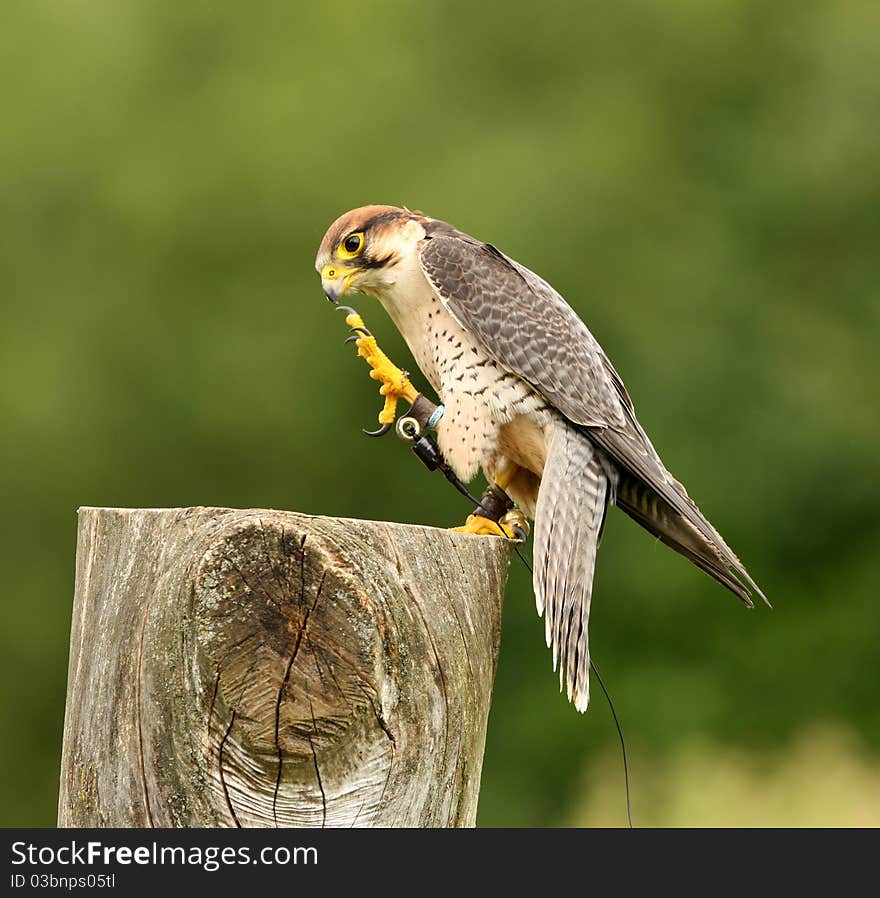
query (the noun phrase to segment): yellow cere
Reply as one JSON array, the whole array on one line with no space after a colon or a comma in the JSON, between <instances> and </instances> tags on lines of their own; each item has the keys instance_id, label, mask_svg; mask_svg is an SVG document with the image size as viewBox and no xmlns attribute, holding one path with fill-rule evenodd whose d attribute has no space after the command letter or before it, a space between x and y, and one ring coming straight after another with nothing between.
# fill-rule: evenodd
<instances>
[{"instance_id":1,"label":"yellow cere","mask_svg":"<svg viewBox=\"0 0 880 898\"><path fill-rule=\"evenodd\" d=\"M329 263L321 269L321 278L327 280L333 280L340 277L345 277L356 273L360 269L340 265L333 263Z\"/></svg>"}]
</instances>

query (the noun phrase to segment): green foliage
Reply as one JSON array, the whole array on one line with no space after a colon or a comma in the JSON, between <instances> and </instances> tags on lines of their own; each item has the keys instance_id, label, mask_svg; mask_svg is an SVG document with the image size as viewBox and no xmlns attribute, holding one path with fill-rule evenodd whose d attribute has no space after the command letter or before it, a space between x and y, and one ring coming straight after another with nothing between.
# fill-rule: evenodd
<instances>
[{"instance_id":1,"label":"green foliage","mask_svg":"<svg viewBox=\"0 0 880 898\"><path fill-rule=\"evenodd\" d=\"M618 4L377 2L366 4L79 2L6 4L0 38L0 267L4 281L0 360L3 617L0 639L0 813L5 823L53 823L66 672L77 506L258 506L449 525L469 511L439 477L431 477L397 444L358 437L380 409L374 384L343 339L343 323L324 301L312 265L323 230L339 213L370 201L422 208L496 244L549 279L581 313L617 365L660 452L761 583L776 608L748 613L716 585L615 513L601 547L591 642L626 729L647 763L701 737L760 752L822 720L855 732L873 753L880 749L877 585L880 417L877 413L880 213L880 7L874 0L777 2L766 0L627 0ZM613 748L615 735L598 692L585 718L558 696L526 575L513 570L484 774L481 821L486 824L548 824L568 819L584 766ZM406 349L379 307L365 297L355 303L392 357L406 361Z\"/></svg>"}]
</instances>

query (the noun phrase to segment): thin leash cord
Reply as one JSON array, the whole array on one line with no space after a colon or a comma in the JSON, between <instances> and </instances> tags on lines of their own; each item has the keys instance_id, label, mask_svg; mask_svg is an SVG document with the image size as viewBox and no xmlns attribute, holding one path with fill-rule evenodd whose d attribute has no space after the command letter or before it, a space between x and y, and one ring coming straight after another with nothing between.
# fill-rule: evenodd
<instances>
[{"instance_id":1,"label":"thin leash cord","mask_svg":"<svg viewBox=\"0 0 880 898\"><path fill-rule=\"evenodd\" d=\"M627 755L625 742L621 726L610 694L592 658L589 662L608 704L617 732L621 746L624 772L627 816L628 825L630 829L634 828L631 811L631 793ZM462 483L445 462L439 469L444 476L457 490L461 494L475 503L479 510L482 501L471 494L466 485ZM513 540L513 546L516 553L529 572L533 575L533 567L522 553L517 543Z\"/></svg>"},{"instance_id":2,"label":"thin leash cord","mask_svg":"<svg viewBox=\"0 0 880 898\"><path fill-rule=\"evenodd\" d=\"M627 756L626 747L621 727L611 697L599 672L599 671L591 657L590 662L590 666L594 672L607 701L613 718L618 735L621 747L625 781L626 803L628 826L630 829L634 829L631 810L631 802L630 785Z\"/></svg>"},{"instance_id":3,"label":"thin leash cord","mask_svg":"<svg viewBox=\"0 0 880 898\"><path fill-rule=\"evenodd\" d=\"M629 829L634 829L631 810L631 796L628 764L626 746L621 726L610 694L593 659L590 657L590 666L593 671L607 701L618 735L621 747L625 782L626 805L628 825ZM519 546L514 543L514 550L530 573L534 573L532 566L520 550Z\"/></svg>"}]
</instances>

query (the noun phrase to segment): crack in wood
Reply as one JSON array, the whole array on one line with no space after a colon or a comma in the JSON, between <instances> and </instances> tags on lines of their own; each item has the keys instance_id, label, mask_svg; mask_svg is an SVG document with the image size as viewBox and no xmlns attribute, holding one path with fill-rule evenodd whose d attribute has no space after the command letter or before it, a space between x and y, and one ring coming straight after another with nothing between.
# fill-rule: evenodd
<instances>
[{"instance_id":1,"label":"crack in wood","mask_svg":"<svg viewBox=\"0 0 880 898\"><path fill-rule=\"evenodd\" d=\"M420 605L414 594L410 588L403 572L402 561L393 538L393 534L389 534L389 544L393 551L400 583L404 591L418 614L434 656L444 702L444 731L443 754L445 760L448 743L449 715L449 702L447 685L442 663L430 628Z\"/></svg>"},{"instance_id":2,"label":"crack in wood","mask_svg":"<svg viewBox=\"0 0 880 898\"><path fill-rule=\"evenodd\" d=\"M224 794L227 807L232 817L237 828L242 828L234 808L226 781L223 762L224 749L234 724L236 717L236 712L233 708L230 721L219 746L218 757L219 775Z\"/></svg>"},{"instance_id":3,"label":"crack in wood","mask_svg":"<svg viewBox=\"0 0 880 898\"><path fill-rule=\"evenodd\" d=\"M277 800L280 788L283 766L283 752L280 742L280 720L281 706L303 638L306 633L309 617L316 607L322 592L327 572L323 570L320 578L313 603L306 613L299 629L291 657L287 665L284 677L278 692L275 710L274 735L274 742L277 754L277 767L276 778L273 796L273 818L277 828ZM302 590L304 591L305 583L303 575L302 584ZM304 537L301 547L306 543ZM303 592L300 597L304 597Z\"/></svg>"},{"instance_id":4,"label":"crack in wood","mask_svg":"<svg viewBox=\"0 0 880 898\"><path fill-rule=\"evenodd\" d=\"M265 528L262 518L258 518L258 523L262 539L264 552L271 572L278 588L278 602L274 603L280 610L280 606L284 601L284 587L281 582L278 568L272 558L269 546Z\"/></svg>"},{"instance_id":5,"label":"crack in wood","mask_svg":"<svg viewBox=\"0 0 880 898\"><path fill-rule=\"evenodd\" d=\"M207 723L207 735L210 740L211 723L213 718L216 699L218 694L220 679L220 671L218 670L215 676L212 694L209 709Z\"/></svg>"},{"instance_id":6,"label":"crack in wood","mask_svg":"<svg viewBox=\"0 0 880 898\"><path fill-rule=\"evenodd\" d=\"M322 820L321 829L326 828L327 814L327 799L322 780L319 766L317 752L310 736L307 736L309 744L311 749L316 777L322 800ZM312 721L316 737L317 735L317 725L315 719L311 698L309 698L309 704Z\"/></svg>"},{"instance_id":7,"label":"crack in wood","mask_svg":"<svg viewBox=\"0 0 880 898\"><path fill-rule=\"evenodd\" d=\"M371 704L375 716L380 728L387 738L389 743L390 757L388 768L381 793L374 809L373 819L376 819L381 809L395 763L395 758L396 740L394 735L384 718L381 712L371 700ZM357 821L366 801L366 798L359 808L353 824Z\"/></svg>"},{"instance_id":8,"label":"crack in wood","mask_svg":"<svg viewBox=\"0 0 880 898\"><path fill-rule=\"evenodd\" d=\"M146 772L146 766L144 746L141 703L142 699L142 673L147 624L150 609L155 593L155 580L144 604L138 643L135 679L135 704L136 726L138 742L138 762L142 785L144 804L150 829L154 827L151 804Z\"/></svg>"}]
</instances>

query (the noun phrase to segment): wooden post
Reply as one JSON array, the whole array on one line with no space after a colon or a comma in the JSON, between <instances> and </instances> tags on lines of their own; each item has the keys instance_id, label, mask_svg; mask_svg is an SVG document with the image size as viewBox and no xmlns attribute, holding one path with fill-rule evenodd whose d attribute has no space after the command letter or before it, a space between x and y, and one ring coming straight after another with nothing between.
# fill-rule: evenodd
<instances>
[{"instance_id":1,"label":"wooden post","mask_svg":"<svg viewBox=\"0 0 880 898\"><path fill-rule=\"evenodd\" d=\"M496 666L509 548L505 541L418 526L308 516L291 512L210 508L142 510L83 508L80 516L59 809L59 826L473 826L475 820L491 692Z\"/></svg>"}]
</instances>

